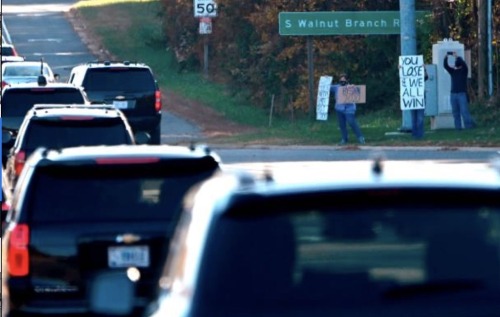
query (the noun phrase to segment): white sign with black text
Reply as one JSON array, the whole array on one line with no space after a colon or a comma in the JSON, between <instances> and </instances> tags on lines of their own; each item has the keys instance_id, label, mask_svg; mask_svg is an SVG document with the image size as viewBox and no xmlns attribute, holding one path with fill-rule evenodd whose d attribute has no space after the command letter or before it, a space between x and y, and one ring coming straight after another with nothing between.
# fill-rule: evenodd
<instances>
[{"instance_id":1,"label":"white sign with black text","mask_svg":"<svg viewBox=\"0 0 500 317\"><path fill-rule=\"evenodd\" d=\"M217 15L217 5L215 1L211 0L194 0L194 17L216 17Z\"/></svg>"},{"instance_id":2,"label":"white sign with black text","mask_svg":"<svg viewBox=\"0 0 500 317\"><path fill-rule=\"evenodd\" d=\"M328 120L328 113L330 94L330 89L333 77L331 76L321 76L319 82L317 98L316 115L316 120Z\"/></svg>"},{"instance_id":3,"label":"white sign with black text","mask_svg":"<svg viewBox=\"0 0 500 317\"><path fill-rule=\"evenodd\" d=\"M407 55L399 57L400 96L400 106L401 110L408 110L425 109L425 101L424 97L425 87L425 72L423 59L423 55Z\"/></svg>"}]
</instances>

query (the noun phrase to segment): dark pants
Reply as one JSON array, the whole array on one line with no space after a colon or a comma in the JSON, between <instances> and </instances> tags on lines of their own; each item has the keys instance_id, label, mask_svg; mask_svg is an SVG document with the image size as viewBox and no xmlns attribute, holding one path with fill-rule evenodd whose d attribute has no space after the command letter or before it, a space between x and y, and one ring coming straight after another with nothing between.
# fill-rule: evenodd
<instances>
[{"instance_id":1,"label":"dark pants","mask_svg":"<svg viewBox=\"0 0 500 317\"><path fill-rule=\"evenodd\" d=\"M424 109L419 109L415 110L410 110L411 112L412 126L412 135L415 139L419 139L423 137L424 135Z\"/></svg>"}]
</instances>

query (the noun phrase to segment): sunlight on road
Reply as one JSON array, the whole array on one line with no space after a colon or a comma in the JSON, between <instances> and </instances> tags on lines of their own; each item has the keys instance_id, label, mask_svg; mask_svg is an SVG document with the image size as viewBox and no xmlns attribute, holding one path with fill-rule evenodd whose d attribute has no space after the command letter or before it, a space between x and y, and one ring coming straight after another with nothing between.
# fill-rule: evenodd
<instances>
[{"instance_id":1,"label":"sunlight on road","mask_svg":"<svg viewBox=\"0 0 500 317\"><path fill-rule=\"evenodd\" d=\"M68 4L42 4L38 5L2 5L2 14L8 13L9 14L30 14L34 15L39 16L49 13L60 12L64 12L69 11L72 5Z\"/></svg>"},{"instance_id":2,"label":"sunlight on road","mask_svg":"<svg viewBox=\"0 0 500 317\"><path fill-rule=\"evenodd\" d=\"M93 7L109 5L120 3L138 3L155 2L159 0L83 0L75 4L75 7Z\"/></svg>"}]
</instances>

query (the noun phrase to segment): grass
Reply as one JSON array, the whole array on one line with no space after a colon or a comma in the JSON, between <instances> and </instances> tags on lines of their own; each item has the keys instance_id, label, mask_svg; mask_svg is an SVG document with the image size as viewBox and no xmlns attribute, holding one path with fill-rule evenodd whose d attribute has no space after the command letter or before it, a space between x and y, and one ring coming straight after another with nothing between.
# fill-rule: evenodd
<instances>
[{"instance_id":1,"label":"grass","mask_svg":"<svg viewBox=\"0 0 500 317\"><path fill-rule=\"evenodd\" d=\"M250 104L244 93L237 95L230 95L223 85L212 82L204 78L202 71L178 74L176 70L177 65L163 35L161 5L158 0L86 0L78 2L75 6L90 29L102 39L104 46L114 55L121 59L143 61L152 67L161 87L171 90L187 98L200 101L216 110L235 122L258 127L260 132L229 137L223 142L250 143L319 145L330 145L339 141L340 137L335 116L332 112L327 121L313 121L306 115L274 114L270 125L269 105L258 107ZM409 146L418 145L452 147L464 146L493 147L500 146L500 134L497 130L500 125L500 111L495 106L486 112L483 105L472 104L471 111L478 124L478 128L459 132L452 129L431 130L430 119L426 118L426 131L424 140L413 140L410 135L397 133L402 123L401 111L397 109L374 112L364 111L364 105L359 105L358 121L369 145ZM197 22L193 17L193 24Z\"/></svg>"}]
</instances>

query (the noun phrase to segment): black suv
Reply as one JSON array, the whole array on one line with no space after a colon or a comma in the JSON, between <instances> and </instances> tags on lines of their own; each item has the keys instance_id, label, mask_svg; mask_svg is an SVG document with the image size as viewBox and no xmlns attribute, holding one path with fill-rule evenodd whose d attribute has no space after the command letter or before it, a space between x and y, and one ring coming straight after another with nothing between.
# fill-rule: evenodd
<instances>
[{"instance_id":1,"label":"black suv","mask_svg":"<svg viewBox=\"0 0 500 317\"><path fill-rule=\"evenodd\" d=\"M2 137L2 165L5 164L6 157L5 155L13 145L15 138L27 112L36 104L84 104L89 102L85 94L82 89L73 85L65 83L44 83L45 77L40 76L38 83L32 83L9 85L2 90L1 104L2 120L2 132L6 131L10 133L14 137L8 141ZM2 136L7 135L2 133Z\"/></svg>"},{"instance_id":2,"label":"black suv","mask_svg":"<svg viewBox=\"0 0 500 317\"><path fill-rule=\"evenodd\" d=\"M2 185L12 191L27 158L39 147L58 149L66 147L98 145L109 145L136 144L130 127L125 117L121 111L112 106L76 105L49 105L37 104L26 115L20 129L14 145L7 154L7 160L5 165L6 183Z\"/></svg>"},{"instance_id":3,"label":"black suv","mask_svg":"<svg viewBox=\"0 0 500 317\"><path fill-rule=\"evenodd\" d=\"M2 308L5 312L16 313L31 312L64 316L74 313L85 313L89 305L86 299L88 283L96 273L104 271L125 272L134 280L137 287L133 303L139 312L147 303L154 292L168 248L168 244L179 217L182 198L187 190L219 170L219 157L208 148L201 146L186 147L161 145L118 145L65 148L61 150L37 149L27 161L14 192L4 235L2 239L2 270L3 295Z\"/></svg>"},{"instance_id":4,"label":"black suv","mask_svg":"<svg viewBox=\"0 0 500 317\"><path fill-rule=\"evenodd\" d=\"M150 136L150 144L161 144L161 112L162 108L161 95L157 82L150 67L142 63L130 62L95 61L76 66L72 69L69 79L69 83L83 87L89 98L92 103L99 103L112 104L124 112L135 134L140 131L147 132Z\"/></svg>"}]
</instances>

